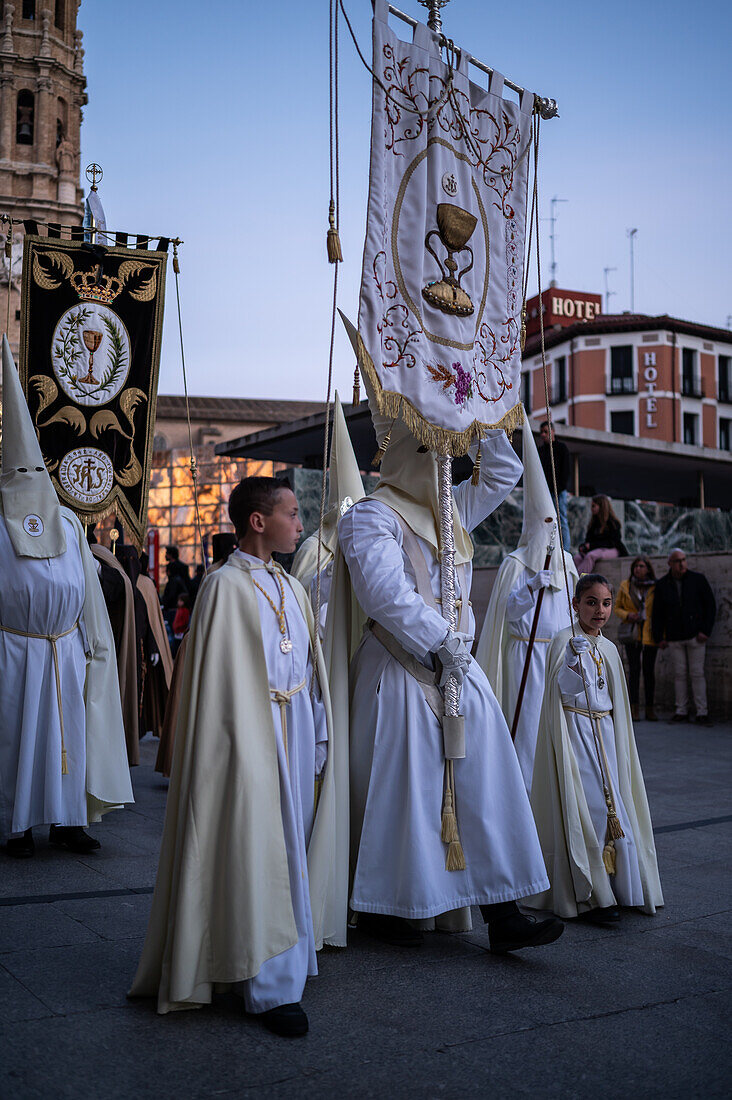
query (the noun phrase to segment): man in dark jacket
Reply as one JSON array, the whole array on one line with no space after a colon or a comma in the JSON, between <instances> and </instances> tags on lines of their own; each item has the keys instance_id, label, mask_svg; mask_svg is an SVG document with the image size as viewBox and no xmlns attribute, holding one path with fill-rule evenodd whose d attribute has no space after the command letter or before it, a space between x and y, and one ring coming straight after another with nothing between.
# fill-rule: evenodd
<instances>
[{"instance_id":1,"label":"man in dark jacket","mask_svg":"<svg viewBox=\"0 0 732 1100\"><path fill-rule=\"evenodd\" d=\"M670 648L674 672L676 713L671 721L679 722L688 721L688 678L690 674L697 723L706 726L711 725L707 710L707 692L704 668L706 642L715 622L716 606L710 585L703 574L689 570L685 552L680 549L673 549L668 558L669 572L656 583L653 603L652 630L655 642L662 648Z\"/></svg>"}]
</instances>

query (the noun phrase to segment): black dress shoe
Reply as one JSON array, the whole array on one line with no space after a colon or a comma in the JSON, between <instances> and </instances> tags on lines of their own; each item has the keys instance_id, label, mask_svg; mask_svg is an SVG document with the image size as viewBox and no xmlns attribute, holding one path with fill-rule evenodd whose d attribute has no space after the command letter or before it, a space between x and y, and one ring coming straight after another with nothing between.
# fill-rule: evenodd
<instances>
[{"instance_id":1,"label":"black dress shoe","mask_svg":"<svg viewBox=\"0 0 732 1100\"><path fill-rule=\"evenodd\" d=\"M527 916L519 913L489 922L489 935L491 952L498 954L551 943L558 939L564 931L564 924L562 920L554 916L540 920L533 916Z\"/></svg>"},{"instance_id":2,"label":"black dress shoe","mask_svg":"<svg viewBox=\"0 0 732 1100\"><path fill-rule=\"evenodd\" d=\"M682 715L678 714L674 714L670 720L673 723L689 723L689 716L685 714Z\"/></svg>"},{"instance_id":3,"label":"black dress shoe","mask_svg":"<svg viewBox=\"0 0 732 1100\"><path fill-rule=\"evenodd\" d=\"M579 914L579 919L594 924L605 924L618 922L620 918L620 913L617 906L611 906L607 907L596 907Z\"/></svg>"},{"instance_id":4,"label":"black dress shoe","mask_svg":"<svg viewBox=\"0 0 732 1100\"><path fill-rule=\"evenodd\" d=\"M32 857L35 853L35 846L32 834L32 828L28 828L22 836L14 838L9 838L6 844L6 854L13 858L19 859Z\"/></svg>"},{"instance_id":5,"label":"black dress shoe","mask_svg":"<svg viewBox=\"0 0 732 1100\"><path fill-rule=\"evenodd\" d=\"M392 946L412 948L421 947L423 940L423 934L420 930L416 929L405 919L389 915L365 913L361 912L358 915L358 930L373 938Z\"/></svg>"},{"instance_id":6,"label":"black dress shoe","mask_svg":"<svg viewBox=\"0 0 732 1100\"><path fill-rule=\"evenodd\" d=\"M49 832L49 843L53 846L59 848L65 848L72 852L79 854L87 854L100 848L100 842L95 838L91 836L80 826L65 826L51 825Z\"/></svg>"},{"instance_id":7,"label":"black dress shoe","mask_svg":"<svg viewBox=\"0 0 732 1100\"><path fill-rule=\"evenodd\" d=\"M265 1027L273 1033L283 1037L301 1037L308 1033L309 1026L307 1016L299 1003L288 1003L259 1014L258 1018Z\"/></svg>"},{"instance_id":8,"label":"black dress shoe","mask_svg":"<svg viewBox=\"0 0 732 1100\"><path fill-rule=\"evenodd\" d=\"M712 727L713 723L709 715L704 715L695 717L695 724L707 727Z\"/></svg>"}]
</instances>

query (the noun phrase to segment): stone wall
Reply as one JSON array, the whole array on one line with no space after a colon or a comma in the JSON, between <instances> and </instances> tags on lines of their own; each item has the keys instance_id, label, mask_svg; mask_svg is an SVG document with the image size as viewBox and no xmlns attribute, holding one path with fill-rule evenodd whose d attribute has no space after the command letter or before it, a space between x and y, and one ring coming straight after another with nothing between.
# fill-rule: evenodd
<instances>
[{"instance_id":1,"label":"stone wall","mask_svg":"<svg viewBox=\"0 0 732 1100\"><path fill-rule=\"evenodd\" d=\"M714 630L707 645L706 672L710 715L717 720L728 720L732 718L732 593L732 553L695 554L689 557L689 567L704 574L712 587L717 605L717 617ZM498 567L483 567L475 569L471 596L479 632L482 627L488 602ZM673 682L669 651L660 650L656 665L656 706L662 712L673 712ZM621 580L629 575L630 558L602 562L602 572L617 590ZM666 556L649 556L657 576L663 576L667 570ZM604 633L617 645L618 618L613 614Z\"/></svg>"}]
</instances>

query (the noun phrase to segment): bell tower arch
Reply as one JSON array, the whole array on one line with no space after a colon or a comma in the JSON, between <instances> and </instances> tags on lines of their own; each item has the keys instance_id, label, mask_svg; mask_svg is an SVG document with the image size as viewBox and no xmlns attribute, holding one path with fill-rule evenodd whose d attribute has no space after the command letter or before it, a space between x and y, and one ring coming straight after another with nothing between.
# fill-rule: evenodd
<instances>
[{"instance_id":1,"label":"bell tower arch","mask_svg":"<svg viewBox=\"0 0 732 1100\"><path fill-rule=\"evenodd\" d=\"M80 0L2 0L0 19L0 211L16 219L81 226L83 217L83 191L79 185L80 165L80 135L83 106L87 103L86 82L83 70L82 32L76 28ZM0 331L5 329L7 299L4 292L10 283L10 343L17 354L19 324L16 317L20 304L20 277L22 261L22 226L14 227L12 271L0 245ZM0 227L3 238L7 227Z\"/></svg>"}]
</instances>

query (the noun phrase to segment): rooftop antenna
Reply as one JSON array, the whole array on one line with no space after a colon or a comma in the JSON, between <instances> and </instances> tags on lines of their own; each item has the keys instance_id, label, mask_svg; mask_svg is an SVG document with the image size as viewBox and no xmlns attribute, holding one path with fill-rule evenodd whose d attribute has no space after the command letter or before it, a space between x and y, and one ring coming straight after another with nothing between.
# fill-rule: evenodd
<instances>
[{"instance_id":1,"label":"rooftop antenna","mask_svg":"<svg viewBox=\"0 0 732 1100\"><path fill-rule=\"evenodd\" d=\"M728 329L732 329L732 314L728 314L727 317L726 322L726 326Z\"/></svg>"},{"instance_id":2,"label":"rooftop antenna","mask_svg":"<svg viewBox=\"0 0 732 1100\"><path fill-rule=\"evenodd\" d=\"M626 232L630 242L630 309L631 313L635 313L634 286L634 238L638 231L637 228L630 228Z\"/></svg>"},{"instance_id":3,"label":"rooftop antenna","mask_svg":"<svg viewBox=\"0 0 732 1100\"><path fill-rule=\"evenodd\" d=\"M609 301L611 296L615 296L617 292L610 290L608 277L609 273L617 271L617 267L606 267L602 270L604 271L605 295L605 314L609 313Z\"/></svg>"},{"instance_id":4,"label":"rooftop antenna","mask_svg":"<svg viewBox=\"0 0 732 1100\"><path fill-rule=\"evenodd\" d=\"M550 263L551 276L550 287L556 287L557 264L555 252L555 247L556 233L555 229L557 218L556 209L556 205L561 202L568 202L569 200L555 196L551 200L551 213L549 219L551 226L550 235L551 257L551 265Z\"/></svg>"}]
</instances>

